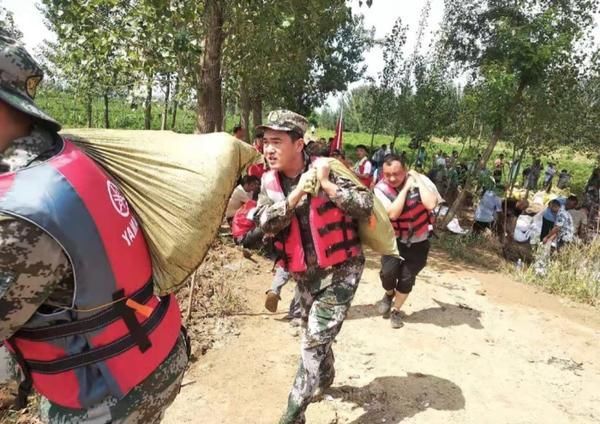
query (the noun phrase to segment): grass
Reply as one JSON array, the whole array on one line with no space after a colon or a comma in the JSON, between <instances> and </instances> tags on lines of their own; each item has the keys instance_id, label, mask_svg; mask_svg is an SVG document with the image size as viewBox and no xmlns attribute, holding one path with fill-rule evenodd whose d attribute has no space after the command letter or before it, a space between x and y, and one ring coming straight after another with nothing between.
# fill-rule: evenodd
<instances>
[{"instance_id":1,"label":"grass","mask_svg":"<svg viewBox=\"0 0 600 424\"><path fill-rule=\"evenodd\" d=\"M590 304L594 306L600 306L600 260L600 239L596 239L588 244L573 244L566 247L554 256L549 263L546 276L537 275L532 266L519 272L513 265L506 268L521 281L538 286L551 293L569 297L574 300Z\"/></svg>"}]
</instances>

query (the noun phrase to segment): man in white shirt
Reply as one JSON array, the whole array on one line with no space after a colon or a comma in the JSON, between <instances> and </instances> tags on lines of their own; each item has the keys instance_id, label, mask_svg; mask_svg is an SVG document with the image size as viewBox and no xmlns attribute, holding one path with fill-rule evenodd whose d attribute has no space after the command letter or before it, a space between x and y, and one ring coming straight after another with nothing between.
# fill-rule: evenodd
<instances>
[{"instance_id":1,"label":"man in white shirt","mask_svg":"<svg viewBox=\"0 0 600 424\"><path fill-rule=\"evenodd\" d=\"M354 167L354 171L357 176L366 187L370 188L372 180L372 172L373 170L372 165L368 158L368 150L366 146L362 145L358 145L356 148L356 154L359 159L356 163Z\"/></svg>"},{"instance_id":2,"label":"man in white shirt","mask_svg":"<svg viewBox=\"0 0 600 424\"><path fill-rule=\"evenodd\" d=\"M235 188L229 201L226 211L226 217L228 221L231 221L239 208L253 198L254 193L257 193L260 188L260 181L259 177L246 175L242 179L242 183Z\"/></svg>"}]
</instances>

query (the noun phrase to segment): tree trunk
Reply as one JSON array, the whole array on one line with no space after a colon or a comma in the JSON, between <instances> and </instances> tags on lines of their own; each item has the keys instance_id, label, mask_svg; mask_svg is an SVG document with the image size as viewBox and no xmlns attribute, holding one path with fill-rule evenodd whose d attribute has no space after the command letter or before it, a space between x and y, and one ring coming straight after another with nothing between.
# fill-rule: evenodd
<instances>
[{"instance_id":1,"label":"tree trunk","mask_svg":"<svg viewBox=\"0 0 600 424\"><path fill-rule=\"evenodd\" d=\"M372 131L370 145L370 150L373 151L374 141L374 139L376 131L375 126Z\"/></svg>"},{"instance_id":2,"label":"tree trunk","mask_svg":"<svg viewBox=\"0 0 600 424\"><path fill-rule=\"evenodd\" d=\"M518 160L517 166L515 170L514 175L513 176L511 171L511 178L510 182L509 195L512 195L512 192L519 175L521 166L527 147L528 142L529 140L529 136L528 136L522 149Z\"/></svg>"},{"instance_id":3,"label":"tree trunk","mask_svg":"<svg viewBox=\"0 0 600 424\"><path fill-rule=\"evenodd\" d=\"M177 75L175 80L175 84L174 91L172 98L173 103L172 108L173 109L171 125L171 129L175 129L176 123L177 114L178 106L179 84L179 75Z\"/></svg>"},{"instance_id":4,"label":"tree trunk","mask_svg":"<svg viewBox=\"0 0 600 424\"><path fill-rule=\"evenodd\" d=\"M224 119L224 111L222 105L223 90L221 85L222 79L221 79L216 87L217 97L219 99L219 103L215 106L216 124L216 132L222 132L225 126Z\"/></svg>"},{"instance_id":5,"label":"tree trunk","mask_svg":"<svg viewBox=\"0 0 600 424\"><path fill-rule=\"evenodd\" d=\"M93 124L93 119L92 102L92 98L89 94L86 98L86 112L87 126L88 128L92 128Z\"/></svg>"},{"instance_id":6,"label":"tree trunk","mask_svg":"<svg viewBox=\"0 0 600 424\"><path fill-rule=\"evenodd\" d=\"M498 126L493 131L492 136L488 145L482 156L481 161L474 169L475 174L470 177L474 177L484 168L492 154L494 149L502 134L502 127ZM459 195L448 212L443 223L443 228L446 228L447 224L453 219L465 198L466 193L471 187L472 178L468 178L464 188ZM521 101L525 87L525 83L521 81L516 93L506 115L510 117L513 113L517 104ZM483 132L483 124L481 124L480 131L480 139Z\"/></svg>"},{"instance_id":7,"label":"tree trunk","mask_svg":"<svg viewBox=\"0 0 600 424\"><path fill-rule=\"evenodd\" d=\"M245 131L245 141L249 143L250 142L249 137L250 120L251 106L251 102L249 92L249 90L246 82L243 78L240 84L240 97L241 119L241 124Z\"/></svg>"},{"instance_id":8,"label":"tree trunk","mask_svg":"<svg viewBox=\"0 0 600 424\"><path fill-rule=\"evenodd\" d=\"M460 158L462 155L464 151L467 144L470 146L471 142L471 138L469 135L466 140L463 141L462 145L461 150L459 153L458 157Z\"/></svg>"},{"instance_id":9,"label":"tree trunk","mask_svg":"<svg viewBox=\"0 0 600 424\"><path fill-rule=\"evenodd\" d=\"M371 153L373 152L374 142L375 133L376 133L379 123L379 115L380 117L379 105L376 105L376 111L373 129L372 130L370 146Z\"/></svg>"},{"instance_id":10,"label":"tree trunk","mask_svg":"<svg viewBox=\"0 0 600 424\"><path fill-rule=\"evenodd\" d=\"M255 128L260 125L262 124L263 106L261 97L254 97L252 103L253 125Z\"/></svg>"},{"instance_id":11,"label":"tree trunk","mask_svg":"<svg viewBox=\"0 0 600 424\"><path fill-rule=\"evenodd\" d=\"M104 128L108 129L110 128L109 117L109 102L108 91L105 91L103 96L104 100Z\"/></svg>"},{"instance_id":12,"label":"tree trunk","mask_svg":"<svg viewBox=\"0 0 600 424\"><path fill-rule=\"evenodd\" d=\"M152 119L152 103L153 89L152 85L153 81L153 77L149 77L147 84L147 95L145 100L144 121L144 129L149 130L151 129Z\"/></svg>"},{"instance_id":13,"label":"tree trunk","mask_svg":"<svg viewBox=\"0 0 600 424\"><path fill-rule=\"evenodd\" d=\"M222 103L222 120L221 129L222 131L226 131L227 117L227 105L228 107L227 97L225 96L223 96Z\"/></svg>"},{"instance_id":14,"label":"tree trunk","mask_svg":"<svg viewBox=\"0 0 600 424\"><path fill-rule=\"evenodd\" d=\"M207 0L205 3L205 9L204 22L206 30L206 35L204 41L204 51L199 70L198 104L197 131L201 133L206 133L213 132L219 127L221 127L222 120L221 103L222 99L221 86L221 55L224 36L223 30L224 16L223 10L224 0Z\"/></svg>"},{"instance_id":15,"label":"tree trunk","mask_svg":"<svg viewBox=\"0 0 600 424\"><path fill-rule=\"evenodd\" d=\"M502 128L498 127L494 131L491 139L487 147L482 156L481 161L473 170L469 175L465 184L465 186L449 210L443 223L443 227L444 229L455 216L460 207L461 207L467 192L471 189L473 178L483 169L501 136L502 132Z\"/></svg>"},{"instance_id":16,"label":"tree trunk","mask_svg":"<svg viewBox=\"0 0 600 424\"><path fill-rule=\"evenodd\" d=\"M161 130L163 131L167 129L167 125L168 113L170 97L171 87L171 83L170 74L167 74L166 79L166 83L165 96L163 113L161 125Z\"/></svg>"}]
</instances>

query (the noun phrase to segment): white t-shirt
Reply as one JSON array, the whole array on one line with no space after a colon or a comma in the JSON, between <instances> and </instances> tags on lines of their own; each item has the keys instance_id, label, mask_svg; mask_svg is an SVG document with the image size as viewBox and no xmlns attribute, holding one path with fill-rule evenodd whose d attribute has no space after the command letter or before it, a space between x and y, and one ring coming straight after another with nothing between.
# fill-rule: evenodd
<instances>
[{"instance_id":1,"label":"white t-shirt","mask_svg":"<svg viewBox=\"0 0 600 424\"><path fill-rule=\"evenodd\" d=\"M366 157L357 162L354 169L355 173L360 174L366 174L371 175L372 169L372 165L370 161ZM361 173L359 167L364 165L363 173L362 171Z\"/></svg>"},{"instance_id":2,"label":"white t-shirt","mask_svg":"<svg viewBox=\"0 0 600 424\"><path fill-rule=\"evenodd\" d=\"M521 243L529 241L532 234L534 222L534 217L525 214L521 214L518 218L516 222L514 233L513 237L516 242L521 242Z\"/></svg>"},{"instance_id":3,"label":"white t-shirt","mask_svg":"<svg viewBox=\"0 0 600 424\"><path fill-rule=\"evenodd\" d=\"M228 204L226 211L226 218L232 218L240 207L251 199L251 193L247 193L244 189L242 185L238 185L234 190Z\"/></svg>"}]
</instances>

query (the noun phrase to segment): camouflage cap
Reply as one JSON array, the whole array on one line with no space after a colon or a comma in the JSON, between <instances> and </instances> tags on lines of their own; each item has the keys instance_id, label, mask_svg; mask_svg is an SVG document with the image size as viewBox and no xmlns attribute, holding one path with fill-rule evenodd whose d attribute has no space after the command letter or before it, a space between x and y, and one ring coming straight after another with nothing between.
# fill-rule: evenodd
<instances>
[{"instance_id":1,"label":"camouflage cap","mask_svg":"<svg viewBox=\"0 0 600 424\"><path fill-rule=\"evenodd\" d=\"M285 131L287 132L292 131L296 132L302 136L306 133L308 126L308 121L304 116L288 110L276 110L269 113L266 123L257 127L257 129L262 130L269 129L279 131Z\"/></svg>"},{"instance_id":2,"label":"camouflage cap","mask_svg":"<svg viewBox=\"0 0 600 424\"><path fill-rule=\"evenodd\" d=\"M43 78L43 72L41 68L26 50L22 44L9 36L6 31L0 29L0 99L16 109L25 113L44 123L50 129L59 132L61 125L35 105L34 99L38 85Z\"/></svg>"}]
</instances>

